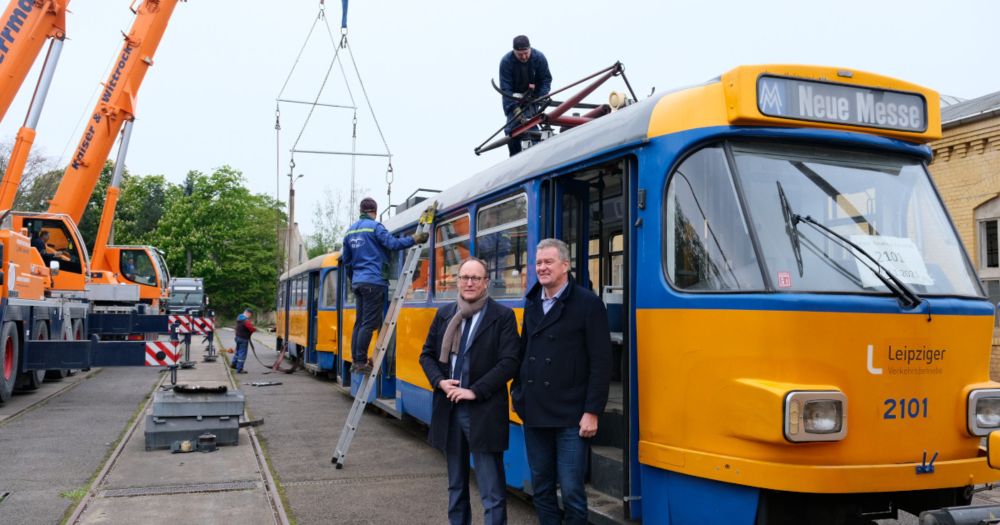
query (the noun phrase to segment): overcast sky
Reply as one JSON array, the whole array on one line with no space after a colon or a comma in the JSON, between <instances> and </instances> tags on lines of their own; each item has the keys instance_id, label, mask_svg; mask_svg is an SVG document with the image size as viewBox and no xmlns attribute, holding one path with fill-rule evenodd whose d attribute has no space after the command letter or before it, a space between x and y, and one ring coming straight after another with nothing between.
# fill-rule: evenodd
<instances>
[{"instance_id":1,"label":"overcast sky","mask_svg":"<svg viewBox=\"0 0 1000 525\"><path fill-rule=\"evenodd\" d=\"M703 82L741 64L778 63L820 64L876 72L920 84L954 96L972 98L1000 90L1000 69L995 66L1000 1L914 1L840 0L836 2L779 1L596 1L574 0L520 2L356 0L350 4L348 38L376 114L394 158L393 203L420 187L443 189L506 158L505 148L476 157L472 149L504 123L499 98L489 85L514 35L523 33L547 56L556 88L621 60L638 95ZM139 94L136 123L126 164L133 175L162 174L177 183L191 170L210 171L226 163L243 172L252 191L274 195L287 200L289 149L301 131L300 149L345 151L351 149L351 110L318 108L303 132L307 106L282 105L280 144L276 144L275 101L320 10L318 0L191 0L178 6ZM68 24L69 37L38 130L36 149L65 165L79 139L82 124L133 20L128 0L72 0ZM296 154L296 219L305 234L313 230L312 212L327 189L347 195L351 169L348 157ZM283 94L285 98L315 100L334 50L320 22ZM358 152L385 152L347 60L346 67L358 109ZM386 205L385 159L369 156L357 160L358 185ZM0 127L0 139L11 140L22 123L36 76L31 75ZM319 101L349 106L350 99L339 68L333 71ZM325 8L330 26L339 37L341 2L330 0ZM616 84L604 87L591 100L602 100Z\"/></svg>"}]
</instances>

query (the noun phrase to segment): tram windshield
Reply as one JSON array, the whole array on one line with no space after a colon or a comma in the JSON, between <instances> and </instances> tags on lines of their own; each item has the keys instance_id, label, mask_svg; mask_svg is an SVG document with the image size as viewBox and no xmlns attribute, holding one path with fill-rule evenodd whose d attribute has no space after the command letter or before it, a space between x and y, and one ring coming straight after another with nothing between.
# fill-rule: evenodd
<instances>
[{"instance_id":1,"label":"tram windshield","mask_svg":"<svg viewBox=\"0 0 1000 525\"><path fill-rule=\"evenodd\" d=\"M871 269L874 265L848 246L794 216L807 217L849 239L919 294L977 296L981 293L946 213L931 184L923 162L909 157L814 147L734 145L732 149L739 186L744 195L764 266L775 288L780 291L867 292L884 293L890 291Z\"/></svg>"}]
</instances>

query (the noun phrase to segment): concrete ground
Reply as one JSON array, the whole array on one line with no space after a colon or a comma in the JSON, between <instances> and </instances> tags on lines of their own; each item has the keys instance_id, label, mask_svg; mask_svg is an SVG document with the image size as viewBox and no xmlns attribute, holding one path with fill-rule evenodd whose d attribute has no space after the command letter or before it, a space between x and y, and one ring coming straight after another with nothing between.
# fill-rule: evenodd
<instances>
[{"instance_id":1,"label":"concrete ground","mask_svg":"<svg viewBox=\"0 0 1000 525\"><path fill-rule=\"evenodd\" d=\"M408 525L447 523L447 482L445 457L426 443L426 428L411 421L401 421L369 408L362 420L342 470L336 470L330 460L353 400L342 392L336 384L301 371L291 375L271 372L251 354L246 365L249 374L239 376L253 417L264 417L264 424L257 429L266 449L274 472L285 493L288 511L300 525L327 523L404 523ZM511 494L508 499L508 515L510 524L535 523L532 505ZM256 333L254 340L258 356L264 364L271 364L276 356L273 335ZM482 510L474 482L472 489L473 523L482 523ZM226 347L233 348L233 331L226 329L219 331ZM281 385L256 387L248 385L256 381L281 381Z\"/></svg>"},{"instance_id":2,"label":"concrete ground","mask_svg":"<svg viewBox=\"0 0 1000 525\"><path fill-rule=\"evenodd\" d=\"M14 524L56 524L87 488L94 473L99 470L131 417L145 400L160 375L157 369L145 368L106 368L66 380L77 385L69 390L0 423L0 494L9 493L0 503L0 522ZM14 407L34 396L42 396L56 387L57 383L27 396L14 397Z\"/></svg>"},{"instance_id":3,"label":"concrete ground","mask_svg":"<svg viewBox=\"0 0 1000 525\"><path fill-rule=\"evenodd\" d=\"M79 524L133 524L213 523L274 524L275 518L255 454L246 430L241 428L238 446L220 446L215 452L175 454L168 450L145 450L145 422L145 417L128 441L117 461L80 518ZM202 362L203 346L196 344L192 346L191 358L196 364L195 368L178 370L178 383L212 386L219 384L229 386L228 370L224 361Z\"/></svg>"}]
</instances>

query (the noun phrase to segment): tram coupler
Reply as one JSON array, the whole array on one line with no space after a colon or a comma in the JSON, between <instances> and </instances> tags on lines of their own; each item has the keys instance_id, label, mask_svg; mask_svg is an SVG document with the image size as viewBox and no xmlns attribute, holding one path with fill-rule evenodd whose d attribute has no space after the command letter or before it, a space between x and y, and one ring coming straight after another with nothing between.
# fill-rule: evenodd
<instances>
[{"instance_id":1,"label":"tram coupler","mask_svg":"<svg viewBox=\"0 0 1000 525\"><path fill-rule=\"evenodd\" d=\"M919 525L995 525L1000 524L1000 505L983 505L979 506L969 506L951 507L935 510L922 512L919 517Z\"/></svg>"}]
</instances>

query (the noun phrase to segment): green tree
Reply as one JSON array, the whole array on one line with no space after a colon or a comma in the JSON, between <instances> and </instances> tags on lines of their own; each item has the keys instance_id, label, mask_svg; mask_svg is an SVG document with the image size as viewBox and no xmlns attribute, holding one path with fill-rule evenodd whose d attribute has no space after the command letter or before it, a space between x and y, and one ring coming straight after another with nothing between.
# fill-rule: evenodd
<instances>
[{"instance_id":1,"label":"green tree","mask_svg":"<svg viewBox=\"0 0 1000 525\"><path fill-rule=\"evenodd\" d=\"M188 250L192 261L191 276L203 278L216 310L223 315L232 316L245 306L268 307L273 303L276 289L277 271L275 264L279 247L274 231L275 222L287 219L281 211L281 203L266 195L251 193L245 185L242 173L226 165L209 175L196 171L189 172L186 183L190 189L189 195L180 192L171 198L151 238L154 244L166 252L168 265L175 276L186 273Z\"/></svg>"},{"instance_id":2,"label":"green tree","mask_svg":"<svg viewBox=\"0 0 1000 525\"><path fill-rule=\"evenodd\" d=\"M113 162L107 161L102 170L98 181L94 189L89 198L82 217L77 226L88 249L92 254L102 215L108 187L110 183L113 172Z\"/></svg>"},{"instance_id":3,"label":"green tree","mask_svg":"<svg viewBox=\"0 0 1000 525\"><path fill-rule=\"evenodd\" d=\"M42 212L48 210L49 202L55 193L57 187L62 178L63 170L59 169L46 172L33 177L28 181L22 185L18 192L13 206L15 210L31 212Z\"/></svg>"},{"instance_id":4,"label":"green tree","mask_svg":"<svg viewBox=\"0 0 1000 525\"><path fill-rule=\"evenodd\" d=\"M26 211L44 211L48 206L48 200L51 199L62 173L62 170L55 170L55 159L39 152L37 148L33 148L29 153L19 184L18 193L15 199L14 209ZM14 144L14 139L10 139L0 142L0 176L5 176ZM27 200L22 198L37 186L39 192L27 196ZM26 206L26 201L31 201L30 206Z\"/></svg>"},{"instance_id":5,"label":"green tree","mask_svg":"<svg viewBox=\"0 0 1000 525\"><path fill-rule=\"evenodd\" d=\"M126 171L126 176L123 178L116 216L114 222L114 234L115 244L131 244L148 245L153 243L154 235L159 222L168 209L170 204L182 197L182 186L168 183L163 175L129 176Z\"/></svg>"}]
</instances>

